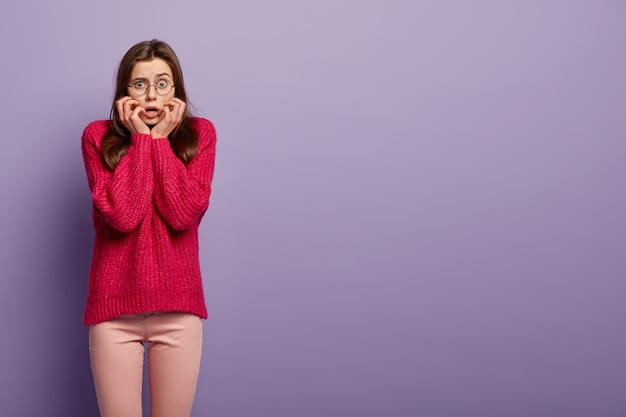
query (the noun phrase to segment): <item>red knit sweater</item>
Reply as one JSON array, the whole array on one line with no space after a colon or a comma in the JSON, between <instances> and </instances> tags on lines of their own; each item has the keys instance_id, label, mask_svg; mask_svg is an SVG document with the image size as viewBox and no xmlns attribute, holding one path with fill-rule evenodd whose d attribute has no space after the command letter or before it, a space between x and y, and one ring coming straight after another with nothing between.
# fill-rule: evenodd
<instances>
[{"instance_id":1,"label":"red knit sweater","mask_svg":"<svg viewBox=\"0 0 626 417\"><path fill-rule=\"evenodd\" d=\"M101 141L109 126L109 121L94 121L87 126L82 136L82 148L88 181L93 200L93 219L95 230L95 242L84 322L89 325L112 319L121 315L157 311L175 311L192 313L207 319L198 254L198 226L209 204L214 166L216 138L215 129L210 121L200 118L191 118L192 126L199 133L198 151L187 167L175 156L167 139L152 139L150 135L133 133L128 151L113 171L106 166L101 155Z\"/></svg>"}]
</instances>

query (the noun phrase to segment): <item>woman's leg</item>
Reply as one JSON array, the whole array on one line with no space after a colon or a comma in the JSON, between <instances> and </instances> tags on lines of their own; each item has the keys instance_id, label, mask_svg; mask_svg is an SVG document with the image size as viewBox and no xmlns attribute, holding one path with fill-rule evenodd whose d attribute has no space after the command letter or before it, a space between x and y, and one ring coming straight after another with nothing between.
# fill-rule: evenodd
<instances>
[{"instance_id":1,"label":"woman's leg","mask_svg":"<svg viewBox=\"0 0 626 417\"><path fill-rule=\"evenodd\" d=\"M184 313L163 313L154 315L148 318L146 329L150 344L148 348L148 359L150 386L150 399L151 417L190 417L199 370L202 346L202 321L198 316Z\"/></svg>"},{"instance_id":2,"label":"woman's leg","mask_svg":"<svg viewBox=\"0 0 626 417\"><path fill-rule=\"evenodd\" d=\"M142 417L142 385L144 348L142 343L143 329L143 317L135 316L127 316L90 326L89 339L91 365L101 417Z\"/></svg>"}]
</instances>

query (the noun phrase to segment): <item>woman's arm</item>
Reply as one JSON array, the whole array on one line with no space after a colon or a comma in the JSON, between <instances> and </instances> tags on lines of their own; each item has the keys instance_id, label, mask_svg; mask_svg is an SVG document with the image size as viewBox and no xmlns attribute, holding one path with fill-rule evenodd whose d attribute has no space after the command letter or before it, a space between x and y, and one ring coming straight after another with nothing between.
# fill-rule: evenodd
<instances>
[{"instance_id":1,"label":"woman's arm","mask_svg":"<svg viewBox=\"0 0 626 417\"><path fill-rule=\"evenodd\" d=\"M198 151L187 167L176 157L167 139L154 139L152 155L154 174L154 200L158 211L166 222L176 230L186 230L198 222L208 207L214 168L216 141L216 133L213 125L208 119L194 119L194 128L198 134Z\"/></svg>"},{"instance_id":2,"label":"woman's arm","mask_svg":"<svg viewBox=\"0 0 626 417\"><path fill-rule=\"evenodd\" d=\"M100 149L100 143L109 126L106 122L93 122L85 129L82 139L82 150L89 184L95 208L105 221L115 229L121 232L129 232L135 229L145 217L152 202L153 180L150 155L152 138L149 134L141 134L135 133L131 135L131 142L127 154L123 156L113 172L105 165Z\"/></svg>"}]
</instances>

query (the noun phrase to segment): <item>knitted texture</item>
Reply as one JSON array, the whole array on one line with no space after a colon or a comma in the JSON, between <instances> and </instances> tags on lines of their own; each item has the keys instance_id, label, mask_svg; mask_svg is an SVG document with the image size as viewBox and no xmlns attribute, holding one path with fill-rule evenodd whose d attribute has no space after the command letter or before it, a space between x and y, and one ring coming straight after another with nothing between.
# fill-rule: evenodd
<instances>
[{"instance_id":1,"label":"knitted texture","mask_svg":"<svg viewBox=\"0 0 626 417\"><path fill-rule=\"evenodd\" d=\"M94 121L85 128L82 139L82 148L88 181L93 200L93 220L95 231L95 241L84 321L85 325L95 324L127 314L158 311L174 311L191 313L207 319L199 261L198 240L198 226L208 207L214 168L216 136L213 124L204 118L191 118L192 126L199 136L197 153L187 167L176 157L167 139L153 139L148 134L132 134L129 149L112 172L105 164L101 152L101 141L109 126L109 121Z\"/></svg>"}]
</instances>

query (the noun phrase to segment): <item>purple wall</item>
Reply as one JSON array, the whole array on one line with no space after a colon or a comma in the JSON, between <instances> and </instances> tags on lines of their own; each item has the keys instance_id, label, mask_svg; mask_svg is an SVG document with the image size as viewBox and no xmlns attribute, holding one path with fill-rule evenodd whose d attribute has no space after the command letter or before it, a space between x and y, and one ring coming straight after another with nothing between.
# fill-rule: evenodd
<instances>
[{"instance_id":1,"label":"purple wall","mask_svg":"<svg viewBox=\"0 0 626 417\"><path fill-rule=\"evenodd\" d=\"M0 13L2 103L0 290L0 416L15 417L97 416L88 358L86 332L81 323L93 237L89 196L80 153L80 134L89 120L108 117L114 71L124 51L136 41L157 37L168 41L179 54L196 112L215 121L218 131L218 157L212 205L201 229L202 261L210 313L194 416L224 417L461 417L616 417L626 415L626 244L625 145L626 3L622 1L317 1L141 2L14 2Z\"/></svg>"}]
</instances>

